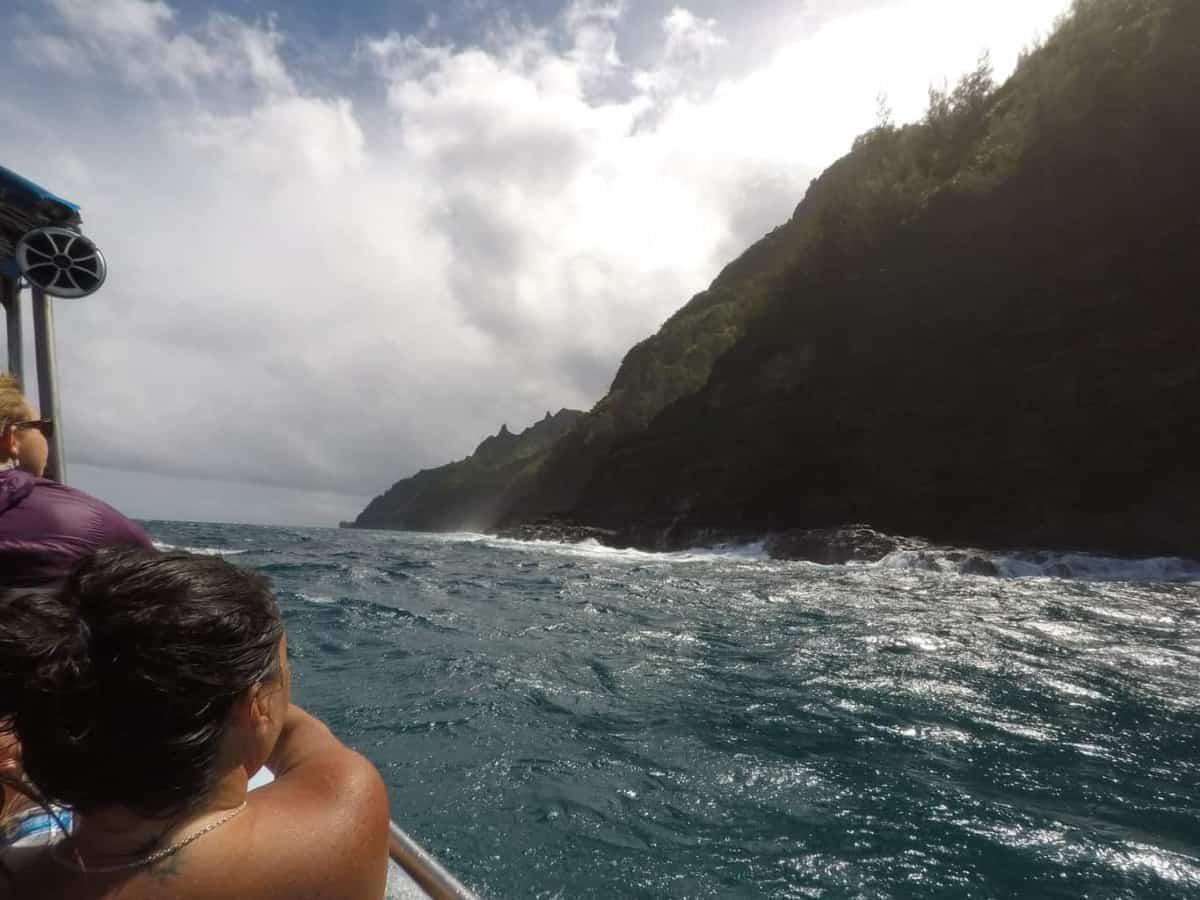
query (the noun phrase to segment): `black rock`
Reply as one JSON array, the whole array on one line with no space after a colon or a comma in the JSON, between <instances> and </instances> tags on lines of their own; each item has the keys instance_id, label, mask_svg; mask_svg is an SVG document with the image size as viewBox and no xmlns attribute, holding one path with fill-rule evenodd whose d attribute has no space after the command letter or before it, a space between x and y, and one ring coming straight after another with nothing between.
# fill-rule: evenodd
<instances>
[{"instance_id":1,"label":"black rock","mask_svg":"<svg viewBox=\"0 0 1200 900\"><path fill-rule=\"evenodd\" d=\"M893 552L903 549L912 549L918 545L914 541L884 534L864 525L851 525L838 528L814 529L795 529L772 535L765 541L765 549L769 556L777 559L800 560L833 565L851 562L876 562Z\"/></svg>"},{"instance_id":2,"label":"black rock","mask_svg":"<svg viewBox=\"0 0 1200 900\"><path fill-rule=\"evenodd\" d=\"M959 573L965 575L974 575L994 577L999 576L999 570L993 561L986 557L978 555L969 555L959 566Z\"/></svg>"},{"instance_id":3,"label":"black rock","mask_svg":"<svg viewBox=\"0 0 1200 900\"><path fill-rule=\"evenodd\" d=\"M579 543L589 540L594 540L607 544L611 542L615 532L610 530L592 527L558 519L543 519L543 520L501 528L496 531L497 536L518 540L535 541L549 541L561 543Z\"/></svg>"}]
</instances>

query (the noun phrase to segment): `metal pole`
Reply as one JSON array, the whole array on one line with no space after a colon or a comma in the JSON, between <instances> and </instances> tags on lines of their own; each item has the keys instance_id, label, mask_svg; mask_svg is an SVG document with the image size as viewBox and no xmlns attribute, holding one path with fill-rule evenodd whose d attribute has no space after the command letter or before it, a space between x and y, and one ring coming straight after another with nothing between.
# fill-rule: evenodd
<instances>
[{"instance_id":1,"label":"metal pole","mask_svg":"<svg viewBox=\"0 0 1200 900\"><path fill-rule=\"evenodd\" d=\"M476 895L462 884L422 847L399 827L395 822L391 821L389 827L389 855L432 900L477 900Z\"/></svg>"},{"instance_id":2,"label":"metal pole","mask_svg":"<svg viewBox=\"0 0 1200 900\"><path fill-rule=\"evenodd\" d=\"M0 276L0 300L5 308L7 347L7 371L16 378L18 382L24 385L23 343L23 330L21 312L21 302L19 281Z\"/></svg>"},{"instance_id":3,"label":"metal pole","mask_svg":"<svg viewBox=\"0 0 1200 900\"><path fill-rule=\"evenodd\" d=\"M41 290L35 287L32 291L32 306L38 380L40 413L54 421L53 435L50 442L50 454L45 477L64 483L67 477L57 379L53 313L49 297Z\"/></svg>"}]
</instances>

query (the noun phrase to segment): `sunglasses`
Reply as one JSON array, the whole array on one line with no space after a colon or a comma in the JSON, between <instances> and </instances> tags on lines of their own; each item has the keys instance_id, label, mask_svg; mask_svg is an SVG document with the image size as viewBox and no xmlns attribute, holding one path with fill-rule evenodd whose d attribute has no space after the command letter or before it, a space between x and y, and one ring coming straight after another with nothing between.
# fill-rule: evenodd
<instances>
[{"instance_id":1,"label":"sunglasses","mask_svg":"<svg viewBox=\"0 0 1200 900\"><path fill-rule=\"evenodd\" d=\"M33 429L37 429L49 440L53 435L53 420L46 418L29 420L10 423L7 427L14 430Z\"/></svg>"}]
</instances>

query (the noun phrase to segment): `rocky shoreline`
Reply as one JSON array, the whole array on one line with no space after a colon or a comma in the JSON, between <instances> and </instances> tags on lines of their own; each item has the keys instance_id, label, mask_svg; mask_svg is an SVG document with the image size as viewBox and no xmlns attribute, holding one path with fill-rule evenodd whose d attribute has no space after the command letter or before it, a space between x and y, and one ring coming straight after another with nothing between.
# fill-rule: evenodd
<instances>
[{"instance_id":1,"label":"rocky shoreline","mask_svg":"<svg viewBox=\"0 0 1200 900\"><path fill-rule=\"evenodd\" d=\"M536 521L498 529L493 532L496 536L510 539L526 541L544 541L560 543L581 543L588 540L594 540L607 546L630 546L620 542L616 530L597 528L557 519L548 518Z\"/></svg>"},{"instance_id":2,"label":"rocky shoreline","mask_svg":"<svg viewBox=\"0 0 1200 900\"><path fill-rule=\"evenodd\" d=\"M876 563L897 552L906 551L912 554L912 568L933 570L945 563L953 564L960 574L993 576L999 573L996 566L984 551L941 549L919 538L888 535L864 524L853 524L834 528L792 529L768 535L754 534L721 529L659 530L636 528L621 530L598 528L560 519L549 518L497 530L496 536L518 540L532 540L574 544L590 540L614 548L664 552L761 543L768 557L778 560L811 562L828 565L852 563Z\"/></svg>"}]
</instances>

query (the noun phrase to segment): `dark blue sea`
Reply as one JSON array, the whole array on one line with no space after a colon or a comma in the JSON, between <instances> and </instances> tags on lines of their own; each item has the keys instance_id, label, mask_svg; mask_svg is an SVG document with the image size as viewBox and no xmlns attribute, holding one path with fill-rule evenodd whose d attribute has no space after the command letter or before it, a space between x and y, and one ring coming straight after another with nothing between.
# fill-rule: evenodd
<instances>
[{"instance_id":1,"label":"dark blue sea","mask_svg":"<svg viewBox=\"0 0 1200 900\"><path fill-rule=\"evenodd\" d=\"M770 561L755 546L663 555L482 537L154 522L148 526L160 544L220 554L271 577L287 619L296 698L378 766L389 788L392 817L485 898L1018 897L1200 898L1200 567L1177 560L1122 561L1070 555L1022 554L994 558L1000 576L961 575L946 553L898 553L877 564L832 567Z\"/></svg>"}]
</instances>

